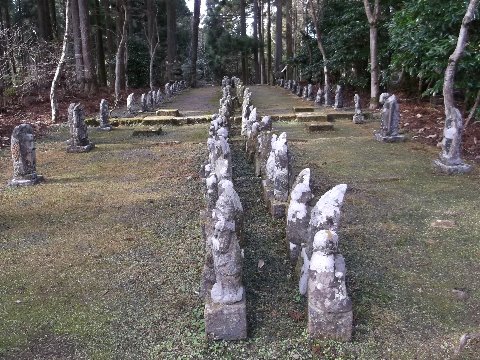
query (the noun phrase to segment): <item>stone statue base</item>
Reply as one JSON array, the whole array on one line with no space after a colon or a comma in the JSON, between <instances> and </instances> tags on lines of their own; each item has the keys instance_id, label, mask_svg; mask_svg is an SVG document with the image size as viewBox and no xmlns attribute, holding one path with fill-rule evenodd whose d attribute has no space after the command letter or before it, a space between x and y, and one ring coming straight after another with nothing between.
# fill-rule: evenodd
<instances>
[{"instance_id":1,"label":"stone statue base","mask_svg":"<svg viewBox=\"0 0 480 360\"><path fill-rule=\"evenodd\" d=\"M363 114L355 114L353 117L353 123L356 124L364 124L365 122L365 118Z\"/></svg>"},{"instance_id":2,"label":"stone statue base","mask_svg":"<svg viewBox=\"0 0 480 360\"><path fill-rule=\"evenodd\" d=\"M266 180L262 180L263 196L264 200L266 204L267 208L270 208L270 202L272 201L273 197L273 189L272 189L267 185L267 181Z\"/></svg>"},{"instance_id":3,"label":"stone statue base","mask_svg":"<svg viewBox=\"0 0 480 360\"><path fill-rule=\"evenodd\" d=\"M66 150L67 153L81 153L88 152L94 148L96 146L92 143L88 143L90 144L83 146L79 146L69 145Z\"/></svg>"},{"instance_id":4,"label":"stone statue base","mask_svg":"<svg viewBox=\"0 0 480 360\"><path fill-rule=\"evenodd\" d=\"M336 313L323 311L314 307L309 304L308 307L308 330L310 338L319 339L329 339L339 341L350 341L352 334L353 315L352 311L340 312Z\"/></svg>"},{"instance_id":5,"label":"stone statue base","mask_svg":"<svg viewBox=\"0 0 480 360\"><path fill-rule=\"evenodd\" d=\"M224 304L214 303L208 295L204 311L205 327L207 338L214 340L241 340L247 338L246 302L244 295L242 300L233 304Z\"/></svg>"},{"instance_id":6,"label":"stone statue base","mask_svg":"<svg viewBox=\"0 0 480 360\"><path fill-rule=\"evenodd\" d=\"M376 133L375 135L375 139L378 141L389 143L403 142L407 140L406 136L402 135L385 136L379 133Z\"/></svg>"},{"instance_id":7,"label":"stone statue base","mask_svg":"<svg viewBox=\"0 0 480 360\"><path fill-rule=\"evenodd\" d=\"M456 165L447 165L440 161L442 160L436 159L438 160L433 161L433 164L434 168L440 172L450 175L455 174L462 174L470 172L472 170L472 166L464 163Z\"/></svg>"},{"instance_id":8,"label":"stone statue base","mask_svg":"<svg viewBox=\"0 0 480 360\"><path fill-rule=\"evenodd\" d=\"M36 175L29 179L13 179L8 182L8 186L12 187L31 186L39 183L44 181L45 180L43 176L41 175Z\"/></svg>"}]
</instances>

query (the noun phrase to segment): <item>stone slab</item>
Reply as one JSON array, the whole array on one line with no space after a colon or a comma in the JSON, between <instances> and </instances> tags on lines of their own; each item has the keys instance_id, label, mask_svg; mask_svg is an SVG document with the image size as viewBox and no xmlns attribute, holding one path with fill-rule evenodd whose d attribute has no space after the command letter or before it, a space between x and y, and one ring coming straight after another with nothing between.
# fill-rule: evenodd
<instances>
[{"instance_id":1,"label":"stone slab","mask_svg":"<svg viewBox=\"0 0 480 360\"><path fill-rule=\"evenodd\" d=\"M8 182L8 186L13 187L32 186L44 181L45 180L43 176L38 174L35 178L31 179L13 179L9 181Z\"/></svg>"},{"instance_id":2,"label":"stone slab","mask_svg":"<svg viewBox=\"0 0 480 360\"><path fill-rule=\"evenodd\" d=\"M204 311L205 327L207 338L215 340L239 340L246 339L247 335L246 302L245 295L240 302L233 304L219 304L211 301L210 296L205 296L207 298Z\"/></svg>"},{"instance_id":3,"label":"stone slab","mask_svg":"<svg viewBox=\"0 0 480 360\"><path fill-rule=\"evenodd\" d=\"M159 116L180 117L180 114L178 109L160 109L156 111L156 115Z\"/></svg>"},{"instance_id":4,"label":"stone slab","mask_svg":"<svg viewBox=\"0 0 480 360\"><path fill-rule=\"evenodd\" d=\"M159 127L155 129L137 129L133 131L132 136L154 136L161 135L163 132L161 127Z\"/></svg>"},{"instance_id":5,"label":"stone slab","mask_svg":"<svg viewBox=\"0 0 480 360\"><path fill-rule=\"evenodd\" d=\"M329 117L325 114L321 113L316 113L310 112L312 113L301 113L296 115L296 121L301 122L310 122L314 121L327 122Z\"/></svg>"},{"instance_id":6,"label":"stone slab","mask_svg":"<svg viewBox=\"0 0 480 360\"><path fill-rule=\"evenodd\" d=\"M88 152L94 148L96 146L92 143L89 144L85 146L73 146L69 145L66 150L67 153L83 153Z\"/></svg>"},{"instance_id":7,"label":"stone slab","mask_svg":"<svg viewBox=\"0 0 480 360\"><path fill-rule=\"evenodd\" d=\"M469 164L447 165L443 163L439 160L438 159L433 162L433 165L435 169L435 170L448 175L459 174L463 174L467 173L471 171L473 167Z\"/></svg>"},{"instance_id":8,"label":"stone slab","mask_svg":"<svg viewBox=\"0 0 480 360\"><path fill-rule=\"evenodd\" d=\"M270 212L272 217L276 219L284 219L286 216L287 203L285 202L281 202L274 200L273 199L270 203Z\"/></svg>"},{"instance_id":9,"label":"stone slab","mask_svg":"<svg viewBox=\"0 0 480 360\"><path fill-rule=\"evenodd\" d=\"M145 119L142 117L134 117L130 118L114 118L110 120L111 125L115 126L126 125L134 125L139 124Z\"/></svg>"},{"instance_id":10,"label":"stone slab","mask_svg":"<svg viewBox=\"0 0 480 360\"><path fill-rule=\"evenodd\" d=\"M334 126L332 123L328 122L317 122L319 123L314 123L307 125L307 127L308 131L313 132L328 131L332 131L334 130Z\"/></svg>"},{"instance_id":11,"label":"stone slab","mask_svg":"<svg viewBox=\"0 0 480 360\"><path fill-rule=\"evenodd\" d=\"M376 133L375 135L375 139L378 141L388 143L392 143L403 142L407 140L406 136L402 135L390 136L384 136L379 133Z\"/></svg>"},{"instance_id":12,"label":"stone slab","mask_svg":"<svg viewBox=\"0 0 480 360\"><path fill-rule=\"evenodd\" d=\"M350 311L339 313L328 313L320 311L314 308L309 303L308 310L308 331L310 338L325 340L350 341L352 336L353 318L353 313Z\"/></svg>"},{"instance_id":13,"label":"stone slab","mask_svg":"<svg viewBox=\"0 0 480 360\"><path fill-rule=\"evenodd\" d=\"M332 122L336 121L337 120L351 120L355 114L354 112L340 111L342 112L338 112L332 113L327 114L327 121Z\"/></svg>"},{"instance_id":14,"label":"stone slab","mask_svg":"<svg viewBox=\"0 0 480 360\"><path fill-rule=\"evenodd\" d=\"M314 107L295 107L294 106L293 111L297 113L300 112L314 112Z\"/></svg>"}]
</instances>

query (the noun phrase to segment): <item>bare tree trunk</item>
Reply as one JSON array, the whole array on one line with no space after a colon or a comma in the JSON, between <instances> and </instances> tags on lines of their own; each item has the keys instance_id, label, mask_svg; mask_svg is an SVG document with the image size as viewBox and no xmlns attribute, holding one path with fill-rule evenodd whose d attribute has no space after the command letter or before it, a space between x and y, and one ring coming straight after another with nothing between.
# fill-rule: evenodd
<instances>
[{"instance_id":1,"label":"bare tree trunk","mask_svg":"<svg viewBox=\"0 0 480 360\"><path fill-rule=\"evenodd\" d=\"M449 58L445 74L443 89L445 112L446 117L445 120L444 137L442 141L442 150L439 162L445 166L449 167L460 168L454 172L467 172L472 168L468 165L464 164L461 158L462 154L462 143L463 119L459 110L455 107L454 98L454 81L456 66L463 54L467 43L468 33L468 29L475 16L475 11L478 5L478 0L470 0L466 13L463 19L455 50ZM451 173L451 171L446 172Z\"/></svg>"},{"instance_id":2,"label":"bare tree trunk","mask_svg":"<svg viewBox=\"0 0 480 360\"><path fill-rule=\"evenodd\" d=\"M380 7L379 0L374 0L374 5L373 12L369 0L363 0L366 14L368 21L370 29L370 61L371 83L371 90L370 109L375 109L378 107L379 87L379 78L378 55L378 22L380 14Z\"/></svg>"},{"instance_id":3,"label":"bare tree trunk","mask_svg":"<svg viewBox=\"0 0 480 360\"><path fill-rule=\"evenodd\" d=\"M281 68L282 62L282 55L283 51L282 44L282 30L283 32L282 25L282 6L283 0L276 0L275 4L276 6L276 21L275 44L275 78L280 75Z\"/></svg>"},{"instance_id":4,"label":"bare tree trunk","mask_svg":"<svg viewBox=\"0 0 480 360\"><path fill-rule=\"evenodd\" d=\"M322 35L318 17L318 13L313 4L313 0L308 0L311 10L312 14L312 18L314 22L316 34L317 45L321 53L324 66L324 83L325 99L329 99L330 95L329 93L330 89L329 78L329 73L328 62L325 49L324 48L322 40ZM328 102L326 105L330 105Z\"/></svg>"},{"instance_id":5,"label":"bare tree trunk","mask_svg":"<svg viewBox=\"0 0 480 360\"><path fill-rule=\"evenodd\" d=\"M192 50L191 57L191 70L190 83L191 87L197 87L197 69L198 45L198 39L200 18L200 14L201 0L194 0L194 12L192 22L192 35L191 52Z\"/></svg>"},{"instance_id":6,"label":"bare tree trunk","mask_svg":"<svg viewBox=\"0 0 480 360\"><path fill-rule=\"evenodd\" d=\"M477 94L473 107L472 107L468 116L466 120L465 125L464 127L466 128L474 117L476 110L479 107L480 103L480 89L477 93Z\"/></svg>"},{"instance_id":7,"label":"bare tree trunk","mask_svg":"<svg viewBox=\"0 0 480 360\"><path fill-rule=\"evenodd\" d=\"M82 46L82 52L86 85L86 91L89 93L94 93L97 87L96 78L94 71L93 63L92 58L90 36L90 25L88 8L88 4L87 0L78 0L78 9L79 13L80 27Z\"/></svg>"},{"instance_id":8,"label":"bare tree trunk","mask_svg":"<svg viewBox=\"0 0 480 360\"><path fill-rule=\"evenodd\" d=\"M258 50L259 46L258 25L260 21L259 18L259 11L258 0L253 0L253 30L254 46L253 50L254 60L254 80L255 84L259 84L261 82L260 77L260 66Z\"/></svg>"},{"instance_id":9,"label":"bare tree trunk","mask_svg":"<svg viewBox=\"0 0 480 360\"><path fill-rule=\"evenodd\" d=\"M292 18L292 0L286 0L286 52L286 56L287 60L289 60L293 58L293 51ZM293 70L292 66L288 66L287 68L286 77L288 79L292 79L292 70Z\"/></svg>"},{"instance_id":10,"label":"bare tree trunk","mask_svg":"<svg viewBox=\"0 0 480 360\"><path fill-rule=\"evenodd\" d=\"M240 27L241 33L239 34L243 37L247 36L246 35L246 11L245 6L246 8L245 0L240 0ZM246 49L242 49L241 54L241 64L242 80L244 84L247 84L248 79L247 70L247 54L245 50Z\"/></svg>"},{"instance_id":11,"label":"bare tree trunk","mask_svg":"<svg viewBox=\"0 0 480 360\"><path fill-rule=\"evenodd\" d=\"M166 71L167 81L173 80L173 71L176 60L177 53L176 50L176 5L175 1L167 1L167 58Z\"/></svg>"},{"instance_id":12,"label":"bare tree trunk","mask_svg":"<svg viewBox=\"0 0 480 360\"><path fill-rule=\"evenodd\" d=\"M61 72L64 65L67 49L68 41L70 26L70 0L66 0L65 13L65 32L64 34L62 51L53 80L52 81L50 92L50 97L52 116L52 122L56 122L58 118L58 103L56 93L56 88L57 88Z\"/></svg>"},{"instance_id":13,"label":"bare tree trunk","mask_svg":"<svg viewBox=\"0 0 480 360\"><path fill-rule=\"evenodd\" d=\"M52 32L52 27L51 22L49 5L48 0L37 0L37 6L39 26L39 30L41 38L46 41L51 41L53 37Z\"/></svg>"},{"instance_id":14,"label":"bare tree trunk","mask_svg":"<svg viewBox=\"0 0 480 360\"><path fill-rule=\"evenodd\" d=\"M76 74L76 78L81 90L84 91L85 81L84 72L84 68L82 50L81 34L80 29L80 24L78 8L78 0L71 0L71 4L72 28L74 44L75 64Z\"/></svg>"},{"instance_id":15,"label":"bare tree trunk","mask_svg":"<svg viewBox=\"0 0 480 360\"><path fill-rule=\"evenodd\" d=\"M271 0L267 0L267 80L268 84L273 85L272 68L272 46L271 25Z\"/></svg>"},{"instance_id":16,"label":"bare tree trunk","mask_svg":"<svg viewBox=\"0 0 480 360\"><path fill-rule=\"evenodd\" d=\"M125 84L124 80L125 73L122 74L122 69L125 70L125 55L127 31L127 21L128 17L127 6L123 4L124 15L124 19L120 41L118 47L116 56L115 79L115 107L117 106L120 99L120 94L124 84Z\"/></svg>"},{"instance_id":17,"label":"bare tree trunk","mask_svg":"<svg viewBox=\"0 0 480 360\"><path fill-rule=\"evenodd\" d=\"M263 5L264 5L262 0L257 0L259 4L258 9L258 14L259 22L258 26L259 48L259 56L260 66L261 80L261 84L265 84L267 82L266 77L265 61L264 36L264 32L263 30L264 26L263 9Z\"/></svg>"},{"instance_id":18,"label":"bare tree trunk","mask_svg":"<svg viewBox=\"0 0 480 360\"><path fill-rule=\"evenodd\" d=\"M47 0L50 14L51 21L51 25L53 37L54 39L58 39L58 29L57 18L56 13L55 0Z\"/></svg>"},{"instance_id":19,"label":"bare tree trunk","mask_svg":"<svg viewBox=\"0 0 480 360\"><path fill-rule=\"evenodd\" d=\"M107 86L107 79L105 63L105 53L103 43L103 33L101 24L101 20L100 7L99 0L94 0L94 4L95 16L94 18L96 27L96 41L97 63L97 69L98 81L100 86Z\"/></svg>"},{"instance_id":20,"label":"bare tree trunk","mask_svg":"<svg viewBox=\"0 0 480 360\"><path fill-rule=\"evenodd\" d=\"M115 46L114 35L114 31L111 19L110 0L102 0L102 5L104 12L104 22L105 26L104 28L106 36L107 52L108 62L108 76L109 86L114 87L115 77L115 64L113 58L116 52Z\"/></svg>"},{"instance_id":21,"label":"bare tree trunk","mask_svg":"<svg viewBox=\"0 0 480 360\"><path fill-rule=\"evenodd\" d=\"M154 66L155 54L158 47L158 36L156 14L157 16L157 10L156 5L154 0L146 0L146 8L147 26L145 32L149 48L150 61L149 66L149 84L152 91L154 90Z\"/></svg>"}]
</instances>

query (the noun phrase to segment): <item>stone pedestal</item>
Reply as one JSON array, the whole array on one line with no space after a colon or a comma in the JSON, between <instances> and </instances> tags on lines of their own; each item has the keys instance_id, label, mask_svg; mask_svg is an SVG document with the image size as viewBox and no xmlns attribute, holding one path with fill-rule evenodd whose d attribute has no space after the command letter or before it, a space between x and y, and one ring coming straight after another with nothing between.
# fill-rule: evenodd
<instances>
[{"instance_id":1,"label":"stone pedestal","mask_svg":"<svg viewBox=\"0 0 480 360\"><path fill-rule=\"evenodd\" d=\"M380 133L375 133L375 139L378 141L389 143L403 142L407 140L407 138L403 135L397 135L385 136Z\"/></svg>"},{"instance_id":2,"label":"stone pedestal","mask_svg":"<svg viewBox=\"0 0 480 360\"><path fill-rule=\"evenodd\" d=\"M287 204L286 202L281 202L274 199L270 201L270 212L273 218L280 219L285 218L286 214Z\"/></svg>"},{"instance_id":3,"label":"stone pedestal","mask_svg":"<svg viewBox=\"0 0 480 360\"><path fill-rule=\"evenodd\" d=\"M270 208L270 203L273 197L273 189L268 186L266 180L262 180L263 196L263 198L268 208Z\"/></svg>"},{"instance_id":4,"label":"stone pedestal","mask_svg":"<svg viewBox=\"0 0 480 360\"><path fill-rule=\"evenodd\" d=\"M356 124L364 124L365 122L365 118L363 114L355 114L353 117L353 123Z\"/></svg>"},{"instance_id":5,"label":"stone pedestal","mask_svg":"<svg viewBox=\"0 0 480 360\"><path fill-rule=\"evenodd\" d=\"M449 175L458 174L462 174L470 172L472 170L472 166L468 164L464 163L453 165L449 165L445 164L439 160L438 159L433 162L433 165L436 170Z\"/></svg>"},{"instance_id":6,"label":"stone pedestal","mask_svg":"<svg viewBox=\"0 0 480 360\"><path fill-rule=\"evenodd\" d=\"M14 187L29 186L37 184L44 181L44 177L42 175L30 174L28 177L30 178L23 178L17 179L19 178L13 178L12 180L8 181L8 186Z\"/></svg>"},{"instance_id":7,"label":"stone pedestal","mask_svg":"<svg viewBox=\"0 0 480 360\"><path fill-rule=\"evenodd\" d=\"M220 304L212 302L209 295L204 310L205 328L207 337L213 340L241 340L247 338L246 300L245 302L245 295L241 301L233 304Z\"/></svg>"},{"instance_id":8,"label":"stone pedestal","mask_svg":"<svg viewBox=\"0 0 480 360\"><path fill-rule=\"evenodd\" d=\"M309 302L308 311L308 328L309 336L316 339L329 339L339 341L350 341L351 339L353 320L353 315L352 311L330 313L316 308Z\"/></svg>"}]
</instances>

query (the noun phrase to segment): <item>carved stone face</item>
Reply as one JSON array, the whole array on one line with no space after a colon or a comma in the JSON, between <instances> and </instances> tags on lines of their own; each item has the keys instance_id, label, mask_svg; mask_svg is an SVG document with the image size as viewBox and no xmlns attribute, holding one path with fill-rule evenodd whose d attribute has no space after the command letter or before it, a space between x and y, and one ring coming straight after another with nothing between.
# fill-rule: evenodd
<instances>
[{"instance_id":1,"label":"carved stone face","mask_svg":"<svg viewBox=\"0 0 480 360\"><path fill-rule=\"evenodd\" d=\"M22 124L15 128L12 135L11 146L12 156L14 171L14 177L23 177L32 174L36 172L36 163L35 142L33 130L29 124Z\"/></svg>"}]
</instances>

